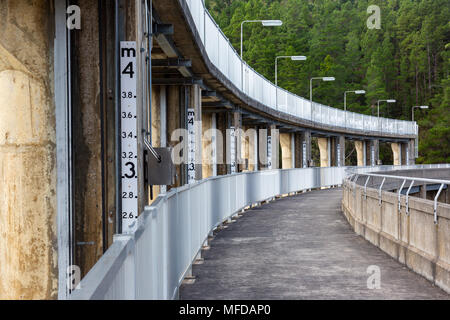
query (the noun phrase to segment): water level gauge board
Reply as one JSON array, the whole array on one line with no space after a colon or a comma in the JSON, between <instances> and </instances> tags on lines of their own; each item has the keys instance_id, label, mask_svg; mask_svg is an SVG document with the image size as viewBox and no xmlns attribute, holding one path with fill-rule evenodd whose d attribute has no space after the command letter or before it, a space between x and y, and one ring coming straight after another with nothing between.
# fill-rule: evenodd
<instances>
[{"instance_id":1,"label":"water level gauge board","mask_svg":"<svg viewBox=\"0 0 450 320\"><path fill-rule=\"evenodd\" d=\"M121 170L122 192L121 196L122 204L122 233L130 233L136 230L138 213L138 173L137 158L138 154L137 137L137 104L136 89L137 85L136 76L136 42L131 42L125 41L120 43L121 85Z\"/></svg>"}]
</instances>

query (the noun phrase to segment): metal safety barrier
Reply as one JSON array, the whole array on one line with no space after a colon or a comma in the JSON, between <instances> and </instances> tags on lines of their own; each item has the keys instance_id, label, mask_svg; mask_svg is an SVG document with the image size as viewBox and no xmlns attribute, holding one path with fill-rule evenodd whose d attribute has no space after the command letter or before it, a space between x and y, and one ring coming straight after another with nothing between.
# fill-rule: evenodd
<instances>
[{"instance_id":1,"label":"metal safety barrier","mask_svg":"<svg viewBox=\"0 0 450 320\"><path fill-rule=\"evenodd\" d=\"M223 75L245 94L268 107L311 122L319 124L356 130L364 132L385 133L400 135L418 135L418 129L416 122L370 116L342 110L313 102L311 107L311 102L284 89L276 86L253 69L241 58L205 7L204 0L185 0L189 9L197 31L206 50L209 60L220 70Z\"/></svg>"},{"instance_id":2,"label":"metal safety barrier","mask_svg":"<svg viewBox=\"0 0 450 320\"><path fill-rule=\"evenodd\" d=\"M165 194L161 194L151 206L146 207L138 220L138 229L134 233L115 236L113 244L83 279L80 284L80 288L71 292L70 299L176 299L181 283L191 267L211 231L247 206L281 195L304 190L341 185L348 174L399 169L412 169L437 168L431 165L419 166L343 167L311 168L247 172L224 176L213 177L172 190Z\"/></svg>"},{"instance_id":3,"label":"metal safety barrier","mask_svg":"<svg viewBox=\"0 0 450 320\"><path fill-rule=\"evenodd\" d=\"M450 180L434 179L415 177L411 177L403 175L391 175L376 173L360 173L355 173L354 177L350 177L349 180L353 178L354 182L358 185L358 179L363 177L364 187L364 197L367 198L367 186L370 180L378 179L381 183L374 182L371 187L378 187L378 195L380 206L382 199L382 190L387 178L396 182L394 185L390 185L387 189L398 189L397 195L398 197L398 208L401 209L401 194L406 184L407 188L405 195L406 213L409 216L409 199L411 190L415 183L440 185L433 200L434 204L433 206L434 222L436 225L438 221L437 209L439 197L444 187L450 185ZM409 169L450 169L450 164L440 164L436 165L423 165L413 166Z\"/></svg>"}]
</instances>

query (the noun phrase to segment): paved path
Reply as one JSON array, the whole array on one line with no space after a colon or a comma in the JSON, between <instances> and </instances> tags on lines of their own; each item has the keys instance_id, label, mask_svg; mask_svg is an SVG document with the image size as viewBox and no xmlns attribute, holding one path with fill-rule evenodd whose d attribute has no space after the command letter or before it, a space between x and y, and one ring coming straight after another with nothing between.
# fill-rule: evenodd
<instances>
[{"instance_id":1,"label":"paved path","mask_svg":"<svg viewBox=\"0 0 450 320\"><path fill-rule=\"evenodd\" d=\"M340 210L342 189L330 189L301 194L293 197L284 198L251 210L215 237L211 244L211 249L204 252L205 264L194 266L193 272L196 277L195 283L182 286L180 293L181 299L450 299L449 295L420 276L409 270L376 247L354 233ZM381 270L381 290L367 290L367 268L371 265L378 265Z\"/></svg>"}]
</instances>

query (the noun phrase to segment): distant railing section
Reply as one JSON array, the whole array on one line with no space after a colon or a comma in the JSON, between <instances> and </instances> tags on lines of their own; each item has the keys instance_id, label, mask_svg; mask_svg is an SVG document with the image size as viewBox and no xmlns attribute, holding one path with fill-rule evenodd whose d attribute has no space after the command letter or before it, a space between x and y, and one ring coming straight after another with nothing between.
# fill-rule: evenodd
<instances>
[{"instance_id":1,"label":"distant railing section","mask_svg":"<svg viewBox=\"0 0 450 320\"><path fill-rule=\"evenodd\" d=\"M341 110L313 102L312 108L310 101L291 93L284 89L276 86L254 70L244 61L240 57L207 10L202 0L186 0L197 30L211 62L238 88L251 98L273 109L319 124L356 130L365 132L384 133L399 135L414 135L418 134L416 122L376 117Z\"/></svg>"},{"instance_id":2,"label":"distant railing section","mask_svg":"<svg viewBox=\"0 0 450 320\"><path fill-rule=\"evenodd\" d=\"M437 168L431 165L423 166L419 166L343 167L313 168L258 171L209 178L193 184L174 189L167 193L159 195L155 202L139 216L137 231L131 234L116 236L113 244L89 272L81 282L80 287L71 294L70 299L176 299L181 283L211 231L247 206L284 194L310 189L340 185L348 174L356 172L384 171L398 169Z\"/></svg>"}]
</instances>

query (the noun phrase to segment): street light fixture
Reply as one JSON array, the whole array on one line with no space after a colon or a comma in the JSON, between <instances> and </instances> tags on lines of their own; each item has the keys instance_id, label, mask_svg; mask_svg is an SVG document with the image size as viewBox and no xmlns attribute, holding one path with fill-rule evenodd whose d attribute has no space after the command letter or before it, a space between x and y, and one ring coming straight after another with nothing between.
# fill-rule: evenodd
<instances>
[{"instance_id":1,"label":"street light fixture","mask_svg":"<svg viewBox=\"0 0 450 320\"><path fill-rule=\"evenodd\" d=\"M313 122L313 109L312 94L313 96L312 84L313 80L320 80L328 82L329 81L335 81L335 77L314 77L310 79L310 97L311 115L311 122Z\"/></svg>"},{"instance_id":2,"label":"street light fixture","mask_svg":"<svg viewBox=\"0 0 450 320\"><path fill-rule=\"evenodd\" d=\"M245 23L260 23L265 27L281 26L284 23L280 20L246 20L241 23L241 37L240 50L240 54L242 61L243 61L243 27ZM241 64L241 88L243 92L244 90L244 85L243 66L243 62Z\"/></svg>"},{"instance_id":3,"label":"street light fixture","mask_svg":"<svg viewBox=\"0 0 450 320\"><path fill-rule=\"evenodd\" d=\"M394 99L389 99L385 100L378 100L377 105L377 111L378 123L379 131L381 131L380 124L381 124L380 121L380 112L379 110L380 106L380 102L395 103L396 103L396 100Z\"/></svg>"},{"instance_id":4,"label":"street light fixture","mask_svg":"<svg viewBox=\"0 0 450 320\"><path fill-rule=\"evenodd\" d=\"M353 93L361 95L361 94L365 94L367 92L364 90L356 90L354 91L345 91L344 94L344 111L348 110L347 109L346 100L346 94L349 93ZM346 111L344 114L345 118L345 128L347 128L347 122L346 117L347 119L347 114Z\"/></svg>"},{"instance_id":5,"label":"street light fixture","mask_svg":"<svg viewBox=\"0 0 450 320\"><path fill-rule=\"evenodd\" d=\"M275 60L275 76L276 94L276 107L278 110L278 65L278 59L286 58L290 58L293 61L303 61L307 60L307 57L305 56L277 56Z\"/></svg>"},{"instance_id":6,"label":"street light fixture","mask_svg":"<svg viewBox=\"0 0 450 320\"><path fill-rule=\"evenodd\" d=\"M416 108L425 109L429 109L429 106L415 106L413 107L412 108L412 122L414 122L414 112Z\"/></svg>"}]
</instances>

